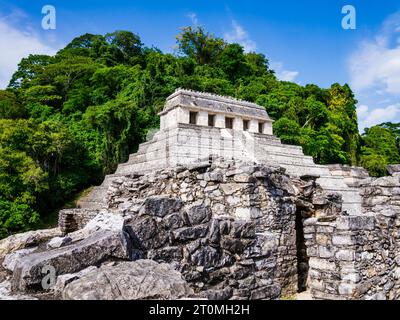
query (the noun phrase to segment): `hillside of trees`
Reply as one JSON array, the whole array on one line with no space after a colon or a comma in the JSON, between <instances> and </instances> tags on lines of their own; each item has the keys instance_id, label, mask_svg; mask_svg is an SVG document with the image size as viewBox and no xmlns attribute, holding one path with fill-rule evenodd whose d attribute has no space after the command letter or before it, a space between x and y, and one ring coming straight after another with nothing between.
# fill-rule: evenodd
<instances>
[{"instance_id":1,"label":"hillside of trees","mask_svg":"<svg viewBox=\"0 0 400 320\"><path fill-rule=\"evenodd\" d=\"M278 80L265 55L257 53L245 53L241 45L227 43L202 29L187 27L177 37L177 54L166 54L157 49L144 46L138 36L128 31L119 31L104 35L85 34L75 39L54 56L34 55L22 59L6 90L0 90L0 237L37 227L40 223L84 189L100 183L105 175L114 171L118 163L125 162L143 140L150 129L157 128L159 120L157 114L163 107L166 97L179 87L231 96L263 105L274 120L274 130L284 143L302 145L305 153L314 157L315 161L322 164L335 163L364 166L375 176L385 175L388 163L400 163L399 147L400 125L388 123L368 129L362 137L358 131L355 96L348 85L333 84L330 88L324 89L312 84L304 86Z\"/></svg>"}]
</instances>

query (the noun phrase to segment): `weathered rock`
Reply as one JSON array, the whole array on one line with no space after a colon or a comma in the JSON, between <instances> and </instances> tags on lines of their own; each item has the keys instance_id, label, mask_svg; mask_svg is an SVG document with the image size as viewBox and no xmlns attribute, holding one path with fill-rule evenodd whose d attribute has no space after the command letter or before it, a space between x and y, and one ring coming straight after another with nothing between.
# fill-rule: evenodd
<instances>
[{"instance_id":1,"label":"weathered rock","mask_svg":"<svg viewBox=\"0 0 400 320\"><path fill-rule=\"evenodd\" d=\"M61 247L65 246L69 244L73 241L71 237L67 236L65 237L56 237L52 239L47 243L47 247L48 249L52 249Z\"/></svg>"},{"instance_id":2,"label":"weathered rock","mask_svg":"<svg viewBox=\"0 0 400 320\"><path fill-rule=\"evenodd\" d=\"M183 207L182 201L164 196L153 196L155 197L150 197L146 199L140 211L141 214L145 214L154 216L159 217L164 217L175 212L177 212Z\"/></svg>"},{"instance_id":3,"label":"weathered rock","mask_svg":"<svg viewBox=\"0 0 400 320\"><path fill-rule=\"evenodd\" d=\"M124 218L122 215L110 213L106 211L102 211L94 217L94 218L87 222L84 228L77 231L73 232L62 238L58 238L52 241L59 244L59 241L64 242L64 245L77 242L86 239L91 235L99 231L105 231L120 232L124 229L125 223L128 218Z\"/></svg>"},{"instance_id":4,"label":"weathered rock","mask_svg":"<svg viewBox=\"0 0 400 320\"><path fill-rule=\"evenodd\" d=\"M221 188L226 195L231 195L238 191L239 191L244 187L240 184L234 183L229 183L225 184L220 184Z\"/></svg>"},{"instance_id":5,"label":"weathered rock","mask_svg":"<svg viewBox=\"0 0 400 320\"><path fill-rule=\"evenodd\" d=\"M5 281L0 283L0 300L38 300L38 298L29 295L21 294L16 294L11 291L11 284L9 281Z\"/></svg>"},{"instance_id":6,"label":"weathered rock","mask_svg":"<svg viewBox=\"0 0 400 320\"><path fill-rule=\"evenodd\" d=\"M238 220L240 221L234 221L232 224L232 233L233 237L238 238L243 238L254 239L255 237L255 223L253 222L242 221Z\"/></svg>"},{"instance_id":7,"label":"weathered rock","mask_svg":"<svg viewBox=\"0 0 400 320\"><path fill-rule=\"evenodd\" d=\"M85 226L89 221L97 216L101 211L97 209L64 209L65 210L60 210L59 215L58 224L61 231L63 235L76 231L85 227ZM81 201L78 201L78 208L80 208ZM85 200L82 201L85 202Z\"/></svg>"},{"instance_id":8,"label":"weathered rock","mask_svg":"<svg viewBox=\"0 0 400 320\"><path fill-rule=\"evenodd\" d=\"M126 221L124 229L129 235L132 240L133 246L135 249L144 250L156 249L159 248L167 243L169 238L169 234L163 224L157 222L155 218L148 216L142 217L135 217L131 218Z\"/></svg>"},{"instance_id":9,"label":"weathered rock","mask_svg":"<svg viewBox=\"0 0 400 320\"><path fill-rule=\"evenodd\" d=\"M314 298L319 299L351 300L356 299L370 300L379 299L395 299L400 296L400 287L395 285L396 281L396 256L400 255L398 237L400 224L398 218L400 203L395 200L397 196L397 189L400 183L397 176L366 180L360 186L360 193L363 197L362 202L363 212L356 214L337 213L329 217L321 217L317 219L309 219L304 222L304 237L306 238L307 252L310 257L309 264L309 283L310 291ZM326 197L326 206L336 199Z\"/></svg>"},{"instance_id":10,"label":"weathered rock","mask_svg":"<svg viewBox=\"0 0 400 320\"><path fill-rule=\"evenodd\" d=\"M140 300L159 299L163 300L178 299L193 296L193 291L182 277L180 273L172 269L170 265L166 264L159 264L150 260L140 260L135 262L125 262L112 267L103 266L96 270L90 271L78 279L67 285L62 294L63 299L70 300Z\"/></svg>"},{"instance_id":11,"label":"weathered rock","mask_svg":"<svg viewBox=\"0 0 400 320\"><path fill-rule=\"evenodd\" d=\"M400 164L396 164L398 165L391 165L387 166L388 173L391 175L395 175L396 174L400 175Z\"/></svg>"},{"instance_id":12,"label":"weathered rock","mask_svg":"<svg viewBox=\"0 0 400 320\"><path fill-rule=\"evenodd\" d=\"M211 208L203 205L199 205L201 206L194 206L187 210L187 214L189 222L192 225L204 224L210 221L212 214Z\"/></svg>"},{"instance_id":13,"label":"weathered rock","mask_svg":"<svg viewBox=\"0 0 400 320\"><path fill-rule=\"evenodd\" d=\"M35 247L44 242L54 237L61 236L61 232L59 228L54 228L56 229L51 229L34 231L13 235L0 241L0 259L9 253L22 249L30 247Z\"/></svg>"},{"instance_id":14,"label":"weathered rock","mask_svg":"<svg viewBox=\"0 0 400 320\"><path fill-rule=\"evenodd\" d=\"M97 272L98 268L94 266L91 266L76 273L70 274L66 274L58 276L57 279L56 283L53 289L56 296L61 297L62 293L67 285L74 281L79 279L83 277L83 276L92 272Z\"/></svg>"},{"instance_id":15,"label":"weathered rock","mask_svg":"<svg viewBox=\"0 0 400 320\"><path fill-rule=\"evenodd\" d=\"M110 213L106 211L99 214L94 218L87 223L83 230L89 234L92 233L96 232L100 230L107 231L105 230L114 231L122 231L125 223L125 218L118 214L116 214Z\"/></svg>"},{"instance_id":16,"label":"weathered rock","mask_svg":"<svg viewBox=\"0 0 400 320\"><path fill-rule=\"evenodd\" d=\"M208 226L206 225L201 225L197 226L179 229L173 232L173 238L175 241L179 241L183 242L187 241L194 240L205 237L207 234L208 230Z\"/></svg>"},{"instance_id":17,"label":"weathered rock","mask_svg":"<svg viewBox=\"0 0 400 320\"><path fill-rule=\"evenodd\" d=\"M4 258L3 267L8 270L13 272L15 268L22 258L32 253L38 249L39 248L35 247L33 248L23 249L15 251L9 254Z\"/></svg>"},{"instance_id":18,"label":"weathered rock","mask_svg":"<svg viewBox=\"0 0 400 320\"><path fill-rule=\"evenodd\" d=\"M77 272L90 266L96 265L108 259L130 259L130 244L126 236L123 232L103 231L98 231L90 236L86 239L66 247L59 248L43 252L34 253L21 258L20 262L14 270L12 282L13 290L24 290L31 287L36 287L40 284L43 277L42 271L43 267L48 266L54 267L58 275Z\"/></svg>"},{"instance_id":19,"label":"weathered rock","mask_svg":"<svg viewBox=\"0 0 400 320\"><path fill-rule=\"evenodd\" d=\"M220 172L209 172L204 174L204 180L208 182L223 182L224 179L222 173Z\"/></svg>"}]
</instances>

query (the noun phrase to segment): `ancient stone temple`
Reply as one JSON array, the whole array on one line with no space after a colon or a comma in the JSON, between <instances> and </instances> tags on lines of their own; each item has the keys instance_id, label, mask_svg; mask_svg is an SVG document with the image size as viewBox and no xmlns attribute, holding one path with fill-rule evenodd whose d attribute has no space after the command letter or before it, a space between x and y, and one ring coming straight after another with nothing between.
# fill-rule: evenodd
<instances>
[{"instance_id":1,"label":"ancient stone temple","mask_svg":"<svg viewBox=\"0 0 400 320\"><path fill-rule=\"evenodd\" d=\"M202 162L210 157L218 157L284 167L292 176L313 175L319 177L318 182L326 191L337 192L343 196L343 209L351 215L361 211L361 198L358 191L353 187L355 182L369 176L363 168L349 168L338 166L326 166L316 165L311 157L303 155L302 147L282 144L272 131L272 121L264 108L253 103L238 100L231 98L181 89L177 89L167 100L164 110L160 114L160 131L155 134L150 141L140 145L138 152L132 155L127 163L119 165L115 174L107 177L103 185L95 189L87 199L81 202L81 208L99 208L103 206L106 192L111 181L117 177L136 172L148 172L159 169Z\"/></svg>"},{"instance_id":2,"label":"ancient stone temple","mask_svg":"<svg viewBox=\"0 0 400 320\"><path fill-rule=\"evenodd\" d=\"M73 209L60 210L59 228L16 235L0 241L0 261L6 273L0 267L0 296L23 298L28 293L42 293L42 266L53 266L57 274L56 285L45 292L53 298L72 299L274 299L291 298L303 292L311 299L359 299L388 300L400 299L400 165L388 167L390 177L370 178L364 169L338 165L316 165L312 158L304 155L301 147L286 145L273 135L272 122L264 108L255 104L226 97L179 89L168 98L164 109L160 114L160 130L149 138L127 162L119 165L116 173L109 176Z\"/></svg>"}]
</instances>

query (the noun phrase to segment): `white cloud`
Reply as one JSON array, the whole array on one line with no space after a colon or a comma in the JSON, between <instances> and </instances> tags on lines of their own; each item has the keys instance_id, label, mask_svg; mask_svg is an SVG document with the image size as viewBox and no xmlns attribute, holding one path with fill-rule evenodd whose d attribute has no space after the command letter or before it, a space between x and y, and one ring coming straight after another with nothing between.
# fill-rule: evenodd
<instances>
[{"instance_id":1,"label":"white cloud","mask_svg":"<svg viewBox=\"0 0 400 320\"><path fill-rule=\"evenodd\" d=\"M233 20L232 21L232 29L231 31L224 34L224 38L227 42L234 43L238 43L242 45L245 51L246 52L250 52L255 50L256 48L256 43L252 40L250 38L247 32L237 21Z\"/></svg>"},{"instance_id":2,"label":"white cloud","mask_svg":"<svg viewBox=\"0 0 400 320\"><path fill-rule=\"evenodd\" d=\"M286 70L281 62L271 62L271 69L273 69L275 71L276 75L277 78L282 81L286 81L293 82L298 77L299 73L298 71L292 71Z\"/></svg>"},{"instance_id":3,"label":"white cloud","mask_svg":"<svg viewBox=\"0 0 400 320\"><path fill-rule=\"evenodd\" d=\"M357 91L373 89L388 94L400 94L400 13L393 15L385 21L379 33L372 40L368 40L361 43L356 51L351 56L349 62L349 67L352 87Z\"/></svg>"},{"instance_id":4,"label":"white cloud","mask_svg":"<svg viewBox=\"0 0 400 320\"><path fill-rule=\"evenodd\" d=\"M384 21L379 31L376 35L369 39L362 41L348 59L348 67L351 85L360 104L357 110L359 121L359 126L361 133L366 128L385 122L400 122L400 16L400 12L392 15Z\"/></svg>"},{"instance_id":5,"label":"white cloud","mask_svg":"<svg viewBox=\"0 0 400 320\"><path fill-rule=\"evenodd\" d=\"M18 64L23 57L26 57L30 54L46 54L51 55L55 54L56 49L44 43L32 29L26 26L25 30L18 29L12 24L9 18L0 17L0 48L2 48L0 51L0 89L7 86L13 73L16 71Z\"/></svg>"},{"instance_id":6,"label":"white cloud","mask_svg":"<svg viewBox=\"0 0 400 320\"><path fill-rule=\"evenodd\" d=\"M187 13L187 17L191 20L193 26L196 27L199 25L199 21L196 13L189 13L188 15Z\"/></svg>"},{"instance_id":7,"label":"white cloud","mask_svg":"<svg viewBox=\"0 0 400 320\"><path fill-rule=\"evenodd\" d=\"M385 122L389 122L394 121L400 114L400 104L396 104L381 108L377 108L372 110L366 105L360 105L357 109L357 113L359 118L360 128L361 133L365 129Z\"/></svg>"},{"instance_id":8,"label":"white cloud","mask_svg":"<svg viewBox=\"0 0 400 320\"><path fill-rule=\"evenodd\" d=\"M359 105L361 106L357 107L357 112L358 118L363 119L365 119L368 115L369 107L366 105Z\"/></svg>"}]
</instances>

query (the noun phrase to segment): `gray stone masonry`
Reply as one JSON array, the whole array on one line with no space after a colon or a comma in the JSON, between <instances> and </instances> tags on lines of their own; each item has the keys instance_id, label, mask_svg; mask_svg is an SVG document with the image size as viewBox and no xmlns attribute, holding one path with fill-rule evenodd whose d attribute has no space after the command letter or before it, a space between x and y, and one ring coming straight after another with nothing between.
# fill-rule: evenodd
<instances>
[{"instance_id":1,"label":"gray stone masonry","mask_svg":"<svg viewBox=\"0 0 400 320\"><path fill-rule=\"evenodd\" d=\"M308 255L310 259L309 285L313 296L317 299L335 299L396 300L400 299L400 178L396 173L390 177L363 180L360 184L362 199L362 212L355 216L345 216L341 215L334 217L330 220L313 218L306 220L304 229Z\"/></svg>"}]
</instances>

